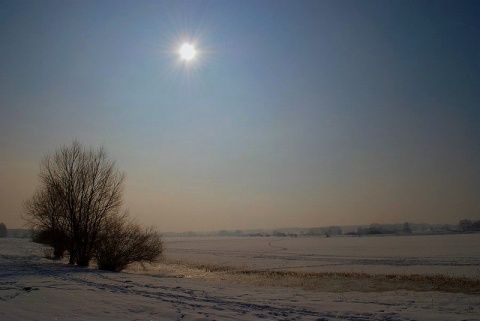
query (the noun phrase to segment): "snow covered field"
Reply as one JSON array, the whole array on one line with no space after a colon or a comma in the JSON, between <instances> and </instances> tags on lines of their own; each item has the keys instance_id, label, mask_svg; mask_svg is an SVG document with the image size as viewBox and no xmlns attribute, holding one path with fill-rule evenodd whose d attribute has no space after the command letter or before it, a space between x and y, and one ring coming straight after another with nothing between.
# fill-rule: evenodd
<instances>
[{"instance_id":1,"label":"snow covered field","mask_svg":"<svg viewBox=\"0 0 480 321\"><path fill-rule=\"evenodd\" d=\"M252 269L305 271L312 272L344 272L410 274L441 274L460 277L480 277L480 233L475 234L364 237L301 237L297 238L261 237L251 237L173 238L165 238L167 256L171 259L183 261L190 261L233 266Z\"/></svg>"},{"instance_id":2,"label":"snow covered field","mask_svg":"<svg viewBox=\"0 0 480 321\"><path fill-rule=\"evenodd\" d=\"M383 292L335 291L326 289L310 291L294 286L250 285L224 278L221 273L196 270L179 264L161 264L147 268L133 267L126 273L112 273L69 266L63 261L53 261L43 258L44 246L20 239L0 239L0 320L318 320L478 320L480 313L480 294L475 294L395 290ZM223 239L219 242L211 240L199 241L175 239L167 239L167 255L174 259L187 258L191 260L218 256L215 262L232 264L242 261L241 257L252 257L246 264L253 264L256 256L268 257L276 263L281 261L280 256L300 255L303 261L310 255L318 255L318 245L312 245L311 249L300 247L302 241L284 244L288 240L272 239L264 241L243 239L248 242L242 245L236 239ZM461 258L478 259L478 251L473 256L467 251L456 254ZM334 246L324 253L336 252L335 260L339 261L341 253ZM441 262L442 253L437 252L431 255L435 262ZM381 257L382 261L388 258L396 259L399 254L392 253ZM195 246L203 249L207 253L196 254ZM230 248L234 242L238 248ZM453 256L446 255L454 262Z\"/></svg>"}]
</instances>

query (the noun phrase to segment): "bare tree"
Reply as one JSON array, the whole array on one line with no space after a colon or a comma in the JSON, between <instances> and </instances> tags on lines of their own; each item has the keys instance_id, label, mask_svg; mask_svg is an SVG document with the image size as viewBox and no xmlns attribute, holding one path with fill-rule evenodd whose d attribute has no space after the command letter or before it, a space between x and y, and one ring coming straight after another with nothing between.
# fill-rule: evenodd
<instances>
[{"instance_id":1,"label":"bare tree","mask_svg":"<svg viewBox=\"0 0 480 321\"><path fill-rule=\"evenodd\" d=\"M41 185L39 190L27 204L25 214L26 219L31 225L50 227L54 232L56 226L60 226L65 235L68 242L67 246L70 256L70 264L76 264L87 267L93 255L93 249L96 244L101 228L109 217L117 215L122 204L125 175L118 170L115 162L110 160L104 148L97 149L87 148L77 141L74 141L71 146L64 146L51 155L46 156L41 163L40 174Z\"/></svg>"},{"instance_id":2,"label":"bare tree","mask_svg":"<svg viewBox=\"0 0 480 321\"><path fill-rule=\"evenodd\" d=\"M38 240L51 246L54 248L54 256L58 258L63 257L63 254L67 248L69 243L66 231L66 218L64 209L62 208L63 203L58 194L53 190L47 186L44 186L37 190L30 200L26 201L24 204L24 213L22 216L29 226L35 231L34 235Z\"/></svg>"}]
</instances>

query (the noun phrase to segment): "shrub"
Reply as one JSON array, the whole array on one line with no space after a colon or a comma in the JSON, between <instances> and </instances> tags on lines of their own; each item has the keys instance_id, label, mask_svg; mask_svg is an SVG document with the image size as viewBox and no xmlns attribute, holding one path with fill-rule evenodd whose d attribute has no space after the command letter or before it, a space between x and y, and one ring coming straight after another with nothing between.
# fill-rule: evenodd
<instances>
[{"instance_id":1,"label":"shrub","mask_svg":"<svg viewBox=\"0 0 480 321\"><path fill-rule=\"evenodd\" d=\"M61 231L55 231L52 229L43 229L41 230L34 230L31 236L33 242L34 242L50 246L53 248L52 254L52 258L63 258L64 253L67 249L68 239L66 235Z\"/></svg>"},{"instance_id":2,"label":"shrub","mask_svg":"<svg viewBox=\"0 0 480 321\"><path fill-rule=\"evenodd\" d=\"M154 228L143 229L135 222L127 219L125 215L123 216L111 218L99 235L99 241L94 252L94 257L97 263L99 269L118 272L123 270L130 264L136 262L147 262L152 263L158 261L163 251L163 245L160 234L152 229Z\"/></svg>"},{"instance_id":3,"label":"shrub","mask_svg":"<svg viewBox=\"0 0 480 321\"><path fill-rule=\"evenodd\" d=\"M1 223L0 224L0 237L7 237L8 235L8 231L5 224L3 222Z\"/></svg>"}]
</instances>

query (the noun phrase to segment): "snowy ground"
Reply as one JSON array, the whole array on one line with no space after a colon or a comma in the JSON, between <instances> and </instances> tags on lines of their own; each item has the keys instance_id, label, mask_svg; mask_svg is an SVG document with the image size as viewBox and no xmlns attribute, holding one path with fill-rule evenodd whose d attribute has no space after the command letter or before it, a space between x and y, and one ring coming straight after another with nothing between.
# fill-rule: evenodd
<instances>
[{"instance_id":1,"label":"snowy ground","mask_svg":"<svg viewBox=\"0 0 480 321\"><path fill-rule=\"evenodd\" d=\"M43 247L25 240L17 239L0 239L0 320L479 320L480 310L480 294L408 291L366 292L355 292L307 291L298 287L272 286L257 286L234 283L221 277L213 277L211 273L199 274L181 278L167 272L137 269L130 269L130 273L112 273L69 266L59 261L51 261L43 257Z\"/></svg>"},{"instance_id":2,"label":"snowy ground","mask_svg":"<svg viewBox=\"0 0 480 321\"><path fill-rule=\"evenodd\" d=\"M293 238L263 237L185 238L165 238L167 256L174 260L221 264L253 269L302 271L311 272L351 272L407 274L441 274L450 276L480 278L480 233L474 234L438 235L359 237L305 237Z\"/></svg>"}]
</instances>

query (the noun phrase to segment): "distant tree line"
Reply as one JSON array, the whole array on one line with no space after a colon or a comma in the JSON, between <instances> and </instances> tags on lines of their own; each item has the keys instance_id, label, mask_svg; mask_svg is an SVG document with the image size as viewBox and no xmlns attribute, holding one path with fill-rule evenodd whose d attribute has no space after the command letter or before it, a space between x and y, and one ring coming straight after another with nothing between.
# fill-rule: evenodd
<instances>
[{"instance_id":1,"label":"distant tree line","mask_svg":"<svg viewBox=\"0 0 480 321\"><path fill-rule=\"evenodd\" d=\"M8 237L13 238L30 238L32 233L31 229L21 229L23 228L10 229L9 227L8 232Z\"/></svg>"},{"instance_id":2,"label":"distant tree line","mask_svg":"<svg viewBox=\"0 0 480 321\"><path fill-rule=\"evenodd\" d=\"M153 262L161 255L163 248L160 235L151 228L143 229L135 222L129 218L127 212L122 212L123 195L125 174L119 171L114 161L110 160L104 149L87 148L75 140L72 145L60 148L52 155L46 156L41 162L39 175L41 184L31 199L25 202L23 218L34 231L34 240L53 246L54 257L62 257L66 251L69 255L69 263L87 267L94 259L100 269L119 271L131 263L139 261Z\"/></svg>"},{"instance_id":3,"label":"distant tree line","mask_svg":"<svg viewBox=\"0 0 480 321\"><path fill-rule=\"evenodd\" d=\"M480 220L476 221L472 221L467 219L464 219L459 221L459 227L461 231L480 231Z\"/></svg>"},{"instance_id":4,"label":"distant tree line","mask_svg":"<svg viewBox=\"0 0 480 321\"><path fill-rule=\"evenodd\" d=\"M368 235L378 235L382 234L389 235L430 234L443 233L457 233L473 231L480 231L480 221L460 220L459 224L432 224L407 222L396 224L385 224L373 223L367 226L334 226L307 228L286 228L274 230L224 230L205 232L193 232L195 231L165 233L164 236L177 237L203 237L205 236L214 237L305 237L347 235L351 236Z\"/></svg>"},{"instance_id":5,"label":"distant tree line","mask_svg":"<svg viewBox=\"0 0 480 321\"><path fill-rule=\"evenodd\" d=\"M325 236L342 235L343 233L342 228L338 226L331 226L327 227L323 227L306 229L301 228L282 229L266 231L260 230L249 231L235 230L223 230L207 232L196 232L192 231L180 232L173 232L165 233L164 236L177 237L207 237L205 236L214 237L288 237L311 236Z\"/></svg>"},{"instance_id":6,"label":"distant tree line","mask_svg":"<svg viewBox=\"0 0 480 321\"><path fill-rule=\"evenodd\" d=\"M31 234L31 231L27 229L7 229L6 225L2 222L1 224L0 222L0 238L6 237L17 238L29 238Z\"/></svg>"},{"instance_id":7,"label":"distant tree line","mask_svg":"<svg viewBox=\"0 0 480 321\"><path fill-rule=\"evenodd\" d=\"M356 233L351 233L349 234L364 235L389 234L411 234L412 230L411 223L407 222L401 224L383 224L374 223L367 227L358 227Z\"/></svg>"},{"instance_id":8,"label":"distant tree line","mask_svg":"<svg viewBox=\"0 0 480 321\"><path fill-rule=\"evenodd\" d=\"M465 219L460 221L458 225L444 224L418 224L407 222L400 224L382 224L374 223L367 227L358 227L356 232L349 232L348 235L364 235L387 234L410 234L415 233L419 234L442 233L455 233L471 231L480 231L480 221L472 221Z\"/></svg>"},{"instance_id":9,"label":"distant tree line","mask_svg":"<svg viewBox=\"0 0 480 321\"><path fill-rule=\"evenodd\" d=\"M339 226L329 226L327 227L313 228L309 229L307 233L304 233L304 235L313 236L317 236L324 235L328 237L328 236L341 235L343 234L343 229Z\"/></svg>"}]
</instances>

